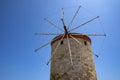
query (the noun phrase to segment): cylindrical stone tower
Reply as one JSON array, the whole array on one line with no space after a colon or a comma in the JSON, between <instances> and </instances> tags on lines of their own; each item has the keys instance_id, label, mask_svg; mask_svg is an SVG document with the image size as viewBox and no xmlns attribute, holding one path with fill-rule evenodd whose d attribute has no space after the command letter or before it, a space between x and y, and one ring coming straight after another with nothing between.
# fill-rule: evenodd
<instances>
[{"instance_id":1,"label":"cylindrical stone tower","mask_svg":"<svg viewBox=\"0 0 120 80\"><path fill-rule=\"evenodd\" d=\"M58 36L53 39L51 43L52 50L51 55L52 55L51 62L51 69L50 80L97 80L97 79L94 63L93 56L91 48L91 41L89 37L88 36L74 33L70 33L66 35L63 37L62 37L64 34ZM71 63L68 44L67 35L69 36L68 37L70 45L71 53L73 64L73 66ZM59 46L56 50L57 45L59 45ZM63 39L61 42L60 40L63 38Z\"/></svg>"}]
</instances>

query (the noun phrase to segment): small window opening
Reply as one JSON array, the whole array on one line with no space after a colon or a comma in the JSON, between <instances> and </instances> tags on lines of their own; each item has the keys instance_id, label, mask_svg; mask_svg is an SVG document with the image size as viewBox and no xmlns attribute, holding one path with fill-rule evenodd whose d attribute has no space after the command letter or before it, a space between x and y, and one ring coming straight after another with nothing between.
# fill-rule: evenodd
<instances>
[{"instance_id":1,"label":"small window opening","mask_svg":"<svg viewBox=\"0 0 120 80\"><path fill-rule=\"evenodd\" d=\"M84 41L84 45L87 45L87 43L88 42Z\"/></svg>"},{"instance_id":2,"label":"small window opening","mask_svg":"<svg viewBox=\"0 0 120 80\"><path fill-rule=\"evenodd\" d=\"M60 44L62 45L63 43L63 39Z\"/></svg>"}]
</instances>

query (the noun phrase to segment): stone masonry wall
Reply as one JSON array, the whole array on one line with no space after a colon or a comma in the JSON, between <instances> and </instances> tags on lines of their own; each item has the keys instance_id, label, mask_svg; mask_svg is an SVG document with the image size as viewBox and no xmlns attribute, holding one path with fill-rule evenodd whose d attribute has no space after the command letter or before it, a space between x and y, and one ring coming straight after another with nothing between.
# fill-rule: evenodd
<instances>
[{"instance_id":1,"label":"stone masonry wall","mask_svg":"<svg viewBox=\"0 0 120 80\"><path fill-rule=\"evenodd\" d=\"M55 54L53 55L53 53L59 41L57 41L53 44L52 45L52 49L51 56L52 54L53 56L51 62L51 69L50 80L97 80L97 78L94 64L92 50L91 51L91 46L89 42L79 38L76 38L79 40L80 44L73 39L71 38L69 38L71 50L71 52L73 60L73 66L72 66L70 61L70 57L67 41L66 37L64 40L63 38L63 43L61 44L60 45L57 50Z\"/></svg>"}]
</instances>

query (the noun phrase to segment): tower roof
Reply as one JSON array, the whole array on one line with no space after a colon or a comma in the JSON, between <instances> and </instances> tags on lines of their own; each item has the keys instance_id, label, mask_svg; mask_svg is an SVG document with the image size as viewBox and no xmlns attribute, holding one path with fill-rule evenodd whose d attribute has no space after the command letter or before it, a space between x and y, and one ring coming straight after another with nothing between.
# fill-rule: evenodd
<instances>
[{"instance_id":1,"label":"tower roof","mask_svg":"<svg viewBox=\"0 0 120 80\"><path fill-rule=\"evenodd\" d=\"M70 33L69 32L68 37L71 38L72 35L74 38L80 38L85 40L91 43L91 39L86 35L85 35L78 33ZM65 35L64 38L67 38L67 35L63 34L62 34L58 36L57 36L52 40L51 45L62 38L63 36L64 35ZM71 36L69 36L70 34Z\"/></svg>"}]
</instances>

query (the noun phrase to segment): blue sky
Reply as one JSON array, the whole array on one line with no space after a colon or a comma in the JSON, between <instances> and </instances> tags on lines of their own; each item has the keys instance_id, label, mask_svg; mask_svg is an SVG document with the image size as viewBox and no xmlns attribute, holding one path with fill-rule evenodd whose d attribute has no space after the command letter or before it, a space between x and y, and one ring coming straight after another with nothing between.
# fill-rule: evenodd
<instances>
[{"instance_id":1,"label":"blue sky","mask_svg":"<svg viewBox=\"0 0 120 80\"><path fill-rule=\"evenodd\" d=\"M118 0L81 0L49 0L0 0L0 80L49 80L50 70L50 65L46 67L46 63L50 57L50 45L47 46L36 53L35 54L34 49L47 42L56 36L35 36L34 33L37 32L58 32L58 30L54 28L45 21L44 22L44 18L48 18L54 22L62 28L62 25L60 20L61 16L61 8L64 8L66 20L66 23L68 23L73 15L74 12L78 7L80 4L82 7L79 12L76 19L73 24L71 28L83 22L96 16L100 16L100 20L96 20L89 24L84 26L77 30L75 30L75 32L84 33L104 33L103 28L105 29L104 30L107 35L105 40L104 42L104 37L91 37L92 41L92 46L93 52L97 53L99 56L99 58L95 58L95 63L98 79L99 80L120 80L120 75L119 77L120 71L120 56L119 52L120 46L120 37L119 32L120 18L119 13L120 15L120 1Z\"/></svg>"}]
</instances>

